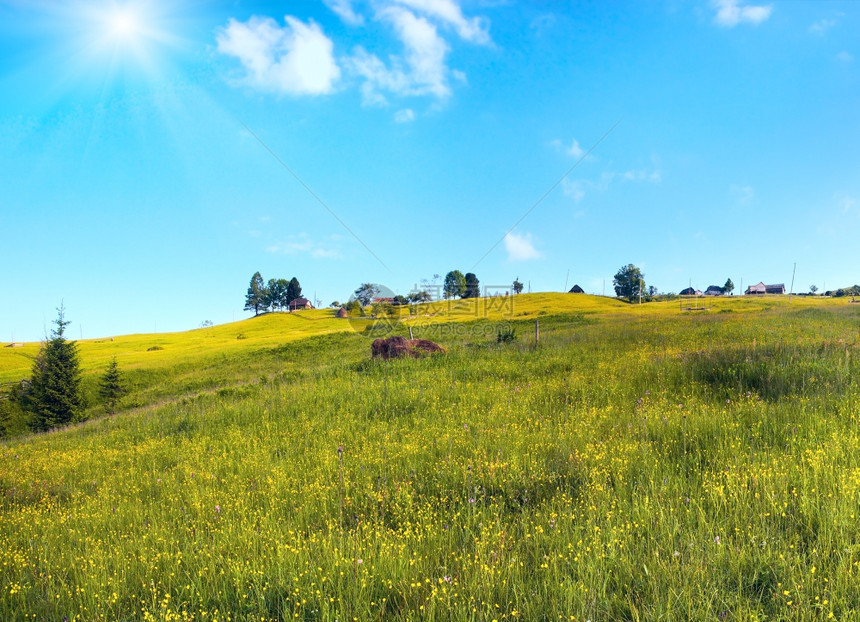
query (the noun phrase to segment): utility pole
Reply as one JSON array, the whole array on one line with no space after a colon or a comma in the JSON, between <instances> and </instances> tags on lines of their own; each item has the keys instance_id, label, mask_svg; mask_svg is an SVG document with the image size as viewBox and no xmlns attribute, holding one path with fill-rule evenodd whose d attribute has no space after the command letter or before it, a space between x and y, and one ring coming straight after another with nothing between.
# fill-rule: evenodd
<instances>
[{"instance_id":1,"label":"utility pole","mask_svg":"<svg viewBox=\"0 0 860 622\"><path fill-rule=\"evenodd\" d=\"M791 302L791 298L793 291L793 286L795 278L796 268L796 261L793 268L792 279L789 294L789 303Z\"/></svg>"}]
</instances>

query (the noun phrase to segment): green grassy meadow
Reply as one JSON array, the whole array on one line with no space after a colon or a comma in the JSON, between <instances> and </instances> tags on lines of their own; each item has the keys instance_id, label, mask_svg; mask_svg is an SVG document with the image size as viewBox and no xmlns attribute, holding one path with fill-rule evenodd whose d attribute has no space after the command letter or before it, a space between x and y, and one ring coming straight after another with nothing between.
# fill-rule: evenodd
<instances>
[{"instance_id":1,"label":"green grassy meadow","mask_svg":"<svg viewBox=\"0 0 860 622\"><path fill-rule=\"evenodd\" d=\"M271 315L186 333L118 337L79 343L92 420L43 435L26 435L0 443L0 615L2 620L654 620L860 620L860 304L810 298L716 299L708 312L683 312L679 301L632 305L589 295L533 294L506 301L483 300L418 306L395 323L336 319L330 310ZM448 354L386 362L370 360L370 341L386 328L441 342ZM97 375L115 355L132 388L117 415L106 416L94 399ZM39 344L0 349L0 382L26 377ZM518 339L509 345L495 343L499 327L514 327ZM540 320L540 344L534 344L534 319Z\"/></svg>"}]
</instances>

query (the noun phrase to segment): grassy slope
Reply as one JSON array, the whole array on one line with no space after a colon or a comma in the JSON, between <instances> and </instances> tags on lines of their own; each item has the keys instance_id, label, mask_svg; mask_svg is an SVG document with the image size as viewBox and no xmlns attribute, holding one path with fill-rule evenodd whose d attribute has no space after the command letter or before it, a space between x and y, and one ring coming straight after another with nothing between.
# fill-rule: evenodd
<instances>
[{"instance_id":1,"label":"grassy slope","mask_svg":"<svg viewBox=\"0 0 860 622\"><path fill-rule=\"evenodd\" d=\"M125 371L166 369L207 359L215 355L237 355L312 336L337 332L360 332L373 322L369 319L342 320L335 318L331 310L321 309L290 314L282 313L269 314L229 324L177 333L142 334L78 341L82 367L85 373L102 371L114 355ZM399 319L418 328L442 322L462 322L482 319L496 321L533 319L545 315L571 314L630 315L637 317L656 317L681 314L679 301L638 305L629 305L610 298L582 295L556 294L526 294L514 298L468 300L434 303L415 307L419 310L413 317L403 310ZM40 347L38 343L27 343L22 347L0 347L0 383L13 382L29 376L34 358ZM788 305L787 297L754 299L735 297L709 300L712 314L723 310L755 312ZM792 304L797 307L804 306L843 305L844 301L795 297ZM149 351L153 346L163 349Z\"/></svg>"},{"instance_id":2,"label":"grassy slope","mask_svg":"<svg viewBox=\"0 0 860 622\"><path fill-rule=\"evenodd\" d=\"M719 300L711 313L680 313L677 302L636 307L594 297L536 294L516 298L512 321L521 339L510 347L491 343L502 314L477 312L462 302L433 319L412 318L419 335L435 336L450 349L447 356L379 364L368 361L369 339L334 319L270 316L187 334L131 337L81 345L85 367L97 369L116 352L136 381L135 410L50 434L6 442L0 450L0 619L83 619L385 619L815 619L860 617L860 551L855 528L860 498L860 452L857 367L859 310L827 300ZM541 317L542 347L530 345L533 317ZM145 352L159 338L164 351ZM340 330L302 341L298 336Z\"/></svg>"}]
</instances>

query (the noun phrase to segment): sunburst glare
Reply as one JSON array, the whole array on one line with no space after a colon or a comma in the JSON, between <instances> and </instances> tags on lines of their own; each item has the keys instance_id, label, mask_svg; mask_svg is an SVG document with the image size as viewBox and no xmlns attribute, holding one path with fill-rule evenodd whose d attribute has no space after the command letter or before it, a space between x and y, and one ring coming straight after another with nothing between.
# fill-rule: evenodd
<instances>
[{"instance_id":1,"label":"sunburst glare","mask_svg":"<svg viewBox=\"0 0 860 622\"><path fill-rule=\"evenodd\" d=\"M91 71L106 61L110 66L109 73L139 71L150 76L159 74L164 65L166 49L177 46L177 35L170 26L169 19L156 4L139 2L104 6L88 6L80 15L86 23L85 35L87 42L83 50Z\"/></svg>"},{"instance_id":2,"label":"sunburst glare","mask_svg":"<svg viewBox=\"0 0 860 622\"><path fill-rule=\"evenodd\" d=\"M107 21L109 29L110 35L116 39L123 40L136 36L138 32L139 17L132 9L122 9L116 11L110 15Z\"/></svg>"}]
</instances>

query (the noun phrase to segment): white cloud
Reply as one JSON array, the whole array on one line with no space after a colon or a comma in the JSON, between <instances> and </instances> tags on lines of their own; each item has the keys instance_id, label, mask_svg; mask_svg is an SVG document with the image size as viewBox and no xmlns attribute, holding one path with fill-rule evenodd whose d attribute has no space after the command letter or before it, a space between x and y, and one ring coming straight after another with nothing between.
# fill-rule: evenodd
<instances>
[{"instance_id":1,"label":"white cloud","mask_svg":"<svg viewBox=\"0 0 860 622\"><path fill-rule=\"evenodd\" d=\"M542 254L536 250L533 244L531 234L519 235L512 233L508 233L504 239L505 248L508 253L508 259L512 261L521 261L540 258Z\"/></svg>"},{"instance_id":2,"label":"white cloud","mask_svg":"<svg viewBox=\"0 0 860 622\"><path fill-rule=\"evenodd\" d=\"M625 182L659 184L662 180L662 173L659 167L659 159L656 155L652 158L653 168L632 169L621 173L614 171L604 171L596 181L582 178L574 180L565 179L562 183L562 188L565 195L572 198L574 202L579 202L585 197L587 192L595 191L602 193L608 191L617 178Z\"/></svg>"},{"instance_id":3,"label":"white cloud","mask_svg":"<svg viewBox=\"0 0 860 622\"><path fill-rule=\"evenodd\" d=\"M324 0L325 4L346 23L353 26L359 26L364 24L364 20L363 16L355 12L352 5L352 0Z\"/></svg>"},{"instance_id":4,"label":"white cloud","mask_svg":"<svg viewBox=\"0 0 860 622\"><path fill-rule=\"evenodd\" d=\"M571 181L565 179L562 183L563 191L565 195L570 197L576 202L582 201L586 194L586 187L590 187L592 185L586 180L582 179Z\"/></svg>"},{"instance_id":5,"label":"white cloud","mask_svg":"<svg viewBox=\"0 0 860 622\"><path fill-rule=\"evenodd\" d=\"M382 53L358 44L348 56L336 60L333 54L334 43L312 19L306 22L286 15L284 25L268 17L255 16L244 22L232 19L216 33L217 50L222 54L238 59L242 68L237 82L265 91L294 95L316 95L334 92L343 70L353 79L352 85L360 89L364 105L385 106L392 97L432 97L431 107L441 107L452 92L452 84L468 82L465 73L448 65L452 37L480 45L491 45L488 20L481 16L465 16L458 0L376 0L369 2L354 0L323 0L327 7L349 25L358 26L365 24L366 16L361 13L369 7L375 21L388 27L388 31L402 47L399 53ZM381 46L386 44L374 31L365 39ZM398 113L398 119L409 120L404 115L409 113Z\"/></svg>"},{"instance_id":6,"label":"white cloud","mask_svg":"<svg viewBox=\"0 0 860 622\"><path fill-rule=\"evenodd\" d=\"M574 139L569 147L564 144L561 140L555 138L551 143L556 149L576 159L580 159L585 152L580 145L578 141Z\"/></svg>"},{"instance_id":7,"label":"white cloud","mask_svg":"<svg viewBox=\"0 0 860 622\"><path fill-rule=\"evenodd\" d=\"M842 207L842 213L849 213L852 209L857 203L855 199L849 196L845 195L840 197L839 201Z\"/></svg>"},{"instance_id":8,"label":"white cloud","mask_svg":"<svg viewBox=\"0 0 860 622\"><path fill-rule=\"evenodd\" d=\"M713 4L717 11L715 20L719 25L727 27L733 27L741 23L749 23L755 25L759 24L768 19L772 12L772 5L742 5L740 0L714 0Z\"/></svg>"},{"instance_id":9,"label":"white cloud","mask_svg":"<svg viewBox=\"0 0 860 622\"><path fill-rule=\"evenodd\" d=\"M448 45L438 34L435 26L425 19L403 9L392 8L384 12L384 16L393 25L406 49L406 59L411 71L411 77L416 89L420 92L428 92L440 97L446 97L450 92L447 82L447 70L445 59L449 49Z\"/></svg>"},{"instance_id":10,"label":"white cloud","mask_svg":"<svg viewBox=\"0 0 860 622\"><path fill-rule=\"evenodd\" d=\"M822 18L812 24L809 28L810 32L819 35L823 35L831 28L836 25L837 21L833 19Z\"/></svg>"},{"instance_id":11,"label":"white cloud","mask_svg":"<svg viewBox=\"0 0 860 622\"><path fill-rule=\"evenodd\" d=\"M414 110L407 108L397 111L394 116L395 123L407 123L413 121L415 118Z\"/></svg>"},{"instance_id":12,"label":"white cloud","mask_svg":"<svg viewBox=\"0 0 860 622\"><path fill-rule=\"evenodd\" d=\"M464 16L460 7L453 0L394 0L399 4L409 7L415 11L436 19L449 26L453 27L459 36L464 40L479 44L489 44L490 40L486 20L476 17L468 19Z\"/></svg>"},{"instance_id":13,"label":"white cloud","mask_svg":"<svg viewBox=\"0 0 860 622\"><path fill-rule=\"evenodd\" d=\"M334 249L316 248L311 251L311 256L314 258L341 258L340 252Z\"/></svg>"},{"instance_id":14,"label":"white cloud","mask_svg":"<svg viewBox=\"0 0 860 622\"><path fill-rule=\"evenodd\" d=\"M619 174L611 171L604 171L597 181L588 180L583 178L570 181L566 179L562 182L562 186L564 194L572 198L575 202L579 202L584 199L587 193L594 191L602 193L608 190L612 182Z\"/></svg>"},{"instance_id":15,"label":"white cloud","mask_svg":"<svg viewBox=\"0 0 860 622\"><path fill-rule=\"evenodd\" d=\"M624 181L660 183L662 179L661 171L657 168L651 169L644 168L646 169L639 169L626 171L622 176Z\"/></svg>"},{"instance_id":16,"label":"white cloud","mask_svg":"<svg viewBox=\"0 0 860 622\"><path fill-rule=\"evenodd\" d=\"M383 105L387 103L385 92L401 96L431 95L443 100L450 95L446 57L449 50L447 43L440 37L435 26L426 19L399 7L390 7L380 12L380 18L389 23L394 29L405 48L405 59L393 55L388 66L376 56L359 47L353 56L346 61L350 70L364 79L362 90L365 105Z\"/></svg>"},{"instance_id":17,"label":"white cloud","mask_svg":"<svg viewBox=\"0 0 860 622\"><path fill-rule=\"evenodd\" d=\"M841 51L836 55L836 59L841 62L845 63L849 63L854 60L854 56L846 51Z\"/></svg>"},{"instance_id":18,"label":"white cloud","mask_svg":"<svg viewBox=\"0 0 860 622\"><path fill-rule=\"evenodd\" d=\"M730 194L737 203L742 204L749 204L755 197L755 191L750 185L744 185L732 184L729 189Z\"/></svg>"},{"instance_id":19,"label":"white cloud","mask_svg":"<svg viewBox=\"0 0 860 622\"><path fill-rule=\"evenodd\" d=\"M305 233L290 236L284 241L278 242L267 247L267 251L274 254L292 255L303 254L307 254L314 258L337 258L341 257L339 250L327 247L314 241Z\"/></svg>"},{"instance_id":20,"label":"white cloud","mask_svg":"<svg viewBox=\"0 0 860 622\"><path fill-rule=\"evenodd\" d=\"M570 147L566 150L568 154L577 159L581 158L585 152L581 147L576 139L574 139Z\"/></svg>"},{"instance_id":21,"label":"white cloud","mask_svg":"<svg viewBox=\"0 0 860 622\"><path fill-rule=\"evenodd\" d=\"M401 67L398 59L394 59L393 63L397 65L390 68L376 56L359 47L352 56L345 60L345 64L349 71L365 79L361 87L364 105L387 105L387 100L381 91L386 91L403 95L410 94L411 83L410 78Z\"/></svg>"},{"instance_id":22,"label":"white cloud","mask_svg":"<svg viewBox=\"0 0 860 622\"><path fill-rule=\"evenodd\" d=\"M238 58L246 72L242 82L260 90L293 95L318 95L333 92L335 82L340 78L340 70L333 56L333 43L312 20L306 24L290 16L285 16L285 27L280 27L273 19L254 16L245 23L231 18L227 26L217 33L217 48L220 53Z\"/></svg>"}]
</instances>

